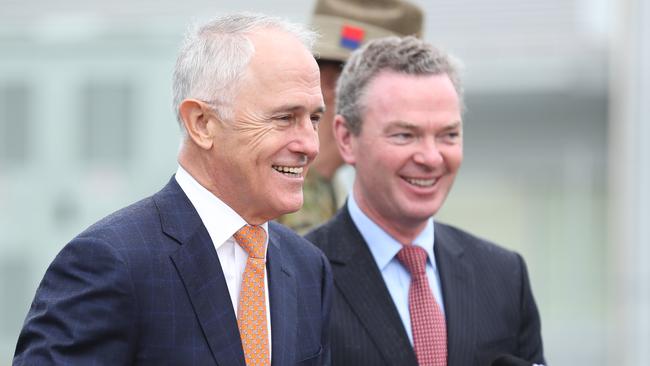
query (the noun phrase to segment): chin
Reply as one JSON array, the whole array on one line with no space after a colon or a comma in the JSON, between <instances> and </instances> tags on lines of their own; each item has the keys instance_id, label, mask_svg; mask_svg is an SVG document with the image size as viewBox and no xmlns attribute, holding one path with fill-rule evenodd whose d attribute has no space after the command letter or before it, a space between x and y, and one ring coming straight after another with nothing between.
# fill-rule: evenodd
<instances>
[{"instance_id":1,"label":"chin","mask_svg":"<svg viewBox=\"0 0 650 366\"><path fill-rule=\"evenodd\" d=\"M418 223L418 224L426 221L434 215L434 212L429 211L427 212L420 212L412 213L408 216L413 223Z\"/></svg>"},{"instance_id":2,"label":"chin","mask_svg":"<svg viewBox=\"0 0 650 366\"><path fill-rule=\"evenodd\" d=\"M437 209L432 209L434 206L433 202L429 204L419 207L415 207L410 210L409 215L411 217L418 220L426 220L434 215L437 211Z\"/></svg>"},{"instance_id":3,"label":"chin","mask_svg":"<svg viewBox=\"0 0 650 366\"><path fill-rule=\"evenodd\" d=\"M303 201L301 196L300 200L293 201L289 202L284 202L279 206L281 207L280 211L282 211L281 215L292 213L298 211L302 208Z\"/></svg>"}]
</instances>

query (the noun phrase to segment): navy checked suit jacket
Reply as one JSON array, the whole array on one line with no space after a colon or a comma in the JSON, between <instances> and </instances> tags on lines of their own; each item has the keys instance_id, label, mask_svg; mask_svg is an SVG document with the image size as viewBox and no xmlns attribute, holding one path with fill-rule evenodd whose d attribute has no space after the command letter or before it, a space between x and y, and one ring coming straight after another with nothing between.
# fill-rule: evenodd
<instances>
[{"instance_id":1,"label":"navy checked suit jacket","mask_svg":"<svg viewBox=\"0 0 650 366\"><path fill-rule=\"evenodd\" d=\"M539 314L531 290L525 264L520 255L482 240L455 228L435 222L435 255L441 282L448 336L448 366L487 366L499 355L511 354L533 362L544 363ZM333 365L376 366L386 365L403 366L417 366L415 355L400 317L367 244L352 220L346 205L329 222L309 233L306 238L322 249L331 262L335 285L330 333Z\"/></svg>"},{"instance_id":2,"label":"navy checked suit jacket","mask_svg":"<svg viewBox=\"0 0 650 366\"><path fill-rule=\"evenodd\" d=\"M63 248L48 269L37 291L17 343L14 365L214 365L229 366L244 365L244 357L234 311L216 251L207 231L190 201L173 178L160 192L111 215L87 229ZM330 311L331 275L328 262L318 249L286 228L276 223L269 223L268 271L269 295L272 331L272 365L318 365L329 364L328 320Z\"/></svg>"}]
</instances>

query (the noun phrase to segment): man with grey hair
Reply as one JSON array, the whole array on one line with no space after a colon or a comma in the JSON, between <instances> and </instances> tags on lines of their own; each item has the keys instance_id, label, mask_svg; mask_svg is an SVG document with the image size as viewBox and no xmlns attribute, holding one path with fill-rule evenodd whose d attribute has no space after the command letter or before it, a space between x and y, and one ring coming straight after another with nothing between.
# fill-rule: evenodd
<instances>
[{"instance_id":1,"label":"man with grey hair","mask_svg":"<svg viewBox=\"0 0 650 366\"><path fill-rule=\"evenodd\" d=\"M343 159L357 169L352 191L346 204L332 220L308 234L307 238L321 248L329 258L334 276L335 289L330 334L332 338L332 363L338 365L436 365L488 365L505 355L540 363L544 361L539 316L531 290L525 263L520 255L433 219L449 193L463 157L462 90L456 64L447 54L427 43L412 37L390 37L370 42L353 53L343 70L337 89L337 113L334 123L336 141Z\"/></svg>"},{"instance_id":2,"label":"man with grey hair","mask_svg":"<svg viewBox=\"0 0 650 366\"><path fill-rule=\"evenodd\" d=\"M317 65L310 50L313 34L295 25L263 15L241 14L216 18L190 33L181 49L174 72L174 108L184 133L176 173L161 191L99 221L67 244L49 267L35 297L18 340L14 361L16 365L68 364L73 365L314 365L329 364L328 322L330 305L331 275L327 260L317 248L281 225L269 221L281 215L298 210L302 203L302 184L307 168L318 152L317 126L324 109Z\"/></svg>"}]
</instances>

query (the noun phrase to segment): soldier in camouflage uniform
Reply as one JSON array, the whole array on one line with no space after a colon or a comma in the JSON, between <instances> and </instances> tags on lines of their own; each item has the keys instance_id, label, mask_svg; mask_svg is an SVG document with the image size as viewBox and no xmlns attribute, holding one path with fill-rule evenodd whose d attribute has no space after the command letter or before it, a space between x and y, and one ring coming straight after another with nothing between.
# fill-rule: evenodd
<instances>
[{"instance_id":1,"label":"soldier in camouflage uniform","mask_svg":"<svg viewBox=\"0 0 650 366\"><path fill-rule=\"evenodd\" d=\"M319 127L320 152L311 166L305 179L303 190L304 203L301 210L278 218L279 222L303 234L328 220L336 211L343 197L337 197L334 181L336 172L344 163L340 156L334 138L332 126L335 114L335 87L344 63L351 52L369 40L393 35L402 36L411 35L422 36L422 11L417 7L401 0L318 0L312 18L312 27L323 36L315 45L315 52L321 73L321 88L326 108Z\"/></svg>"},{"instance_id":2,"label":"soldier in camouflage uniform","mask_svg":"<svg viewBox=\"0 0 650 366\"><path fill-rule=\"evenodd\" d=\"M338 208L332 181L320 176L317 171L311 170L306 176L303 187L303 193L304 201L301 210L296 212L284 215L277 220L283 224L290 227L302 236L315 226L330 219Z\"/></svg>"}]
</instances>

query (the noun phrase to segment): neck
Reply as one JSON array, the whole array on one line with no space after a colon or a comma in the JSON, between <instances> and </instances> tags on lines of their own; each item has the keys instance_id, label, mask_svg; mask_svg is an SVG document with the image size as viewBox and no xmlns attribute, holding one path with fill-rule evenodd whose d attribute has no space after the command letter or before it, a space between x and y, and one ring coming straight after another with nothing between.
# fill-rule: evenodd
<instances>
[{"instance_id":1,"label":"neck","mask_svg":"<svg viewBox=\"0 0 650 366\"><path fill-rule=\"evenodd\" d=\"M240 199L233 199L233 195L227 186L218 182L218 176L212 174L215 170L210 168L210 164L206 155L197 151L195 146L186 143L181 149L178 156L178 163L202 186L224 203L230 207L250 225L260 225L274 218L270 217L255 209L259 206L254 202L247 201L246 197L236 196Z\"/></svg>"},{"instance_id":2,"label":"neck","mask_svg":"<svg viewBox=\"0 0 650 366\"><path fill-rule=\"evenodd\" d=\"M425 229L426 225L426 221L420 223L416 226L412 226L402 225L397 222L381 222L375 221L375 219L371 217L380 227L401 244L406 245L412 244L420 233Z\"/></svg>"},{"instance_id":3,"label":"neck","mask_svg":"<svg viewBox=\"0 0 650 366\"><path fill-rule=\"evenodd\" d=\"M392 237L400 243L404 245L412 244L420 233L425 229L428 219L414 221L412 220L402 220L386 218L364 202L357 193L354 197L361 211L376 224Z\"/></svg>"},{"instance_id":4,"label":"neck","mask_svg":"<svg viewBox=\"0 0 650 366\"><path fill-rule=\"evenodd\" d=\"M219 197L218 193L211 183L208 172L209 170L206 168L207 162L205 162L202 155L196 152L196 148L193 144L185 142L179 151L178 162L183 168L190 175L202 186L216 196Z\"/></svg>"}]
</instances>

